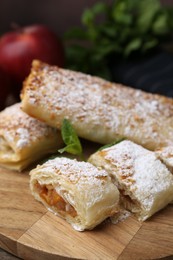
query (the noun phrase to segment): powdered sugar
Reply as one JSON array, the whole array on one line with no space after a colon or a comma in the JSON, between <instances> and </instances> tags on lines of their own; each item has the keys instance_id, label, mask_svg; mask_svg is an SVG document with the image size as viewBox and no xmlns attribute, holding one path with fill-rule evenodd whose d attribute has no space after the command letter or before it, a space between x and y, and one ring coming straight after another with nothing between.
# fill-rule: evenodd
<instances>
[{"instance_id":1,"label":"powdered sugar","mask_svg":"<svg viewBox=\"0 0 173 260\"><path fill-rule=\"evenodd\" d=\"M167 166L169 170L173 173L173 146L167 146L169 147L164 147L160 149L155 151L156 156Z\"/></svg>"},{"instance_id":2,"label":"powdered sugar","mask_svg":"<svg viewBox=\"0 0 173 260\"><path fill-rule=\"evenodd\" d=\"M143 207L150 208L153 203L154 197L158 194L167 190L171 186L173 186L173 181L172 174L168 170L164 164L162 164L160 160L158 160L154 152L149 151L129 141L125 141L104 150L105 154L105 159L115 166L115 170L112 174L116 176L120 182L122 181L128 187L127 192L125 188L125 194L132 193L132 196L140 201L143 201Z\"/></svg>"},{"instance_id":3,"label":"powdered sugar","mask_svg":"<svg viewBox=\"0 0 173 260\"><path fill-rule=\"evenodd\" d=\"M110 147L97 152L90 156L89 161L95 165L95 166L100 167L106 170L112 178L112 179L117 186L120 192L121 196L121 200L125 208L135 213L139 220L143 221L170 203L173 199L173 176L167 168L157 157L155 153L146 149L139 145L127 140L126 140Z\"/></svg>"},{"instance_id":4,"label":"powdered sugar","mask_svg":"<svg viewBox=\"0 0 173 260\"><path fill-rule=\"evenodd\" d=\"M39 180L40 185L47 184L52 184L55 188L60 194L60 190L66 187L69 191L75 187L76 193L80 192L76 196L85 199L86 207L88 208L98 201L103 199L105 195L108 196L112 193L116 197L112 200L117 200L117 192L118 192L116 188L113 184L110 177L106 171L97 168L91 164L87 162L83 162L62 157L61 158L57 157L57 158L48 161L42 165L39 165L35 170L31 171L31 179L33 178L37 178L37 175L33 175L38 172L40 177L42 176Z\"/></svg>"},{"instance_id":5,"label":"powdered sugar","mask_svg":"<svg viewBox=\"0 0 173 260\"><path fill-rule=\"evenodd\" d=\"M44 175L47 171L47 173L54 172L55 175L60 176L56 178L63 178L68 179L68 181L74 184L82 185L88 183L88 185L92 186L93 185L99 185L101 188L104 184L105 180L109 179L107 172L103 170L99 170L91 164L87 162L80 162L75 159L73 160L63 157L60 158L56 158L51 160L48 160L47 162L40 166L39 167L38 165L40 173L41 172L43 168Z\"/></svg>"},{"instance_id":6,"label":"powdered sugar","mask_svg":"<svg viewBox=\"0 0 173 260\"><path fill-rule=\"evenodd\" d=\"M81 231L85 229L92 229L108 217L110 217L118 211L119 193L108 174L104 170L100 170L88 162L81 162L63 157L50 160L34 169L30 173L31 177L30 182L30 186L34 196L41 201L47 206L49 210L52 209L54 213L59 215L66 219L76 230ZM75 209L76 213L75 216L70 216L68 212L64 212L64 209L59 208L57 204L51 207L39 194L38 184L39 182L39 186L47 187L51 187L62 197L65 202Z\"/></svg>"},{"instance_id":7,"label":"powdered sugar","mask_svg":"<svg viewBox=\"0 0 173 260\"><path fill-rule=\"evenodd\" d=\"M19 135L19 139L17 143L17 147L23 147L27 145L28 143L29 138L30 134L28 130L29 129L23 128L18 128L16 132L17 135Z\"/></svg>"},{"instance_id":8,"label":"powdered sugar","mask_svg":"<svg viewBox=\"0 0 173 260\"><path fill-rule=\"evenodd\" d=\"M37 111L37 107L43 108L44 112L39 117L51 125L59 128L64 117L68 118L76 129L78 135L92 141L103 143L109 143L120 137L125 137L150 149L152 149L173 143L173 104L172 100L165 97L154 95L120 85L108 82L99 78L77 72L61 69L37 62L34 63L32 72L25 84L22 100L24 98L23 107L27 112L27 103L25 107L25 96L31 107L35 107L32 112L38 117ZM51 118L53 114L53 121Z\"/></svg>"},{"instance_id":9,"label":"powdered sugar","mask_svg":"<svg viewBox=\"0 0 173 260\"><path fill-rule=\"evenodd\" d=\"M7 142L8 143L13 146L18 150L23 149L24 147L28 146L37 139L42 137L45 136L51 135L55 130L43 123L29 116L23 112L20 108L20 103L18 103L14 105L6 108L5 110L0 113L0 136L2 136Z\"/></svg>"}]
</instances>

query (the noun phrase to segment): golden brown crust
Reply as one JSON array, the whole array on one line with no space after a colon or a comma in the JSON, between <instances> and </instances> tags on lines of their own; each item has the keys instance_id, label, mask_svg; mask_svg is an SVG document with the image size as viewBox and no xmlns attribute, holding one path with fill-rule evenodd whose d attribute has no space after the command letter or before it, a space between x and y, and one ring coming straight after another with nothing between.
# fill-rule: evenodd
<instances>
[{"instance_id":1,"label":"golden brown crust","mask_svg":"<svg viewBox=\"0 0 173 260\"><path fill-rule=\"evenodd\" d=\"M10 169L19 170L23 169L33 162L41 158L47 154L57 151L57 149L63 144L61 137L60 132L56 129L46 125L45 123L41 122L36 119L31 117L22 111L20 107L22 103L17 103L3 110L0 114L0 165Z\"/></svg>"},{"instance_id":2,"label":"golden brown crust","mask_svg":"<svg viewBox=\"0 0 173 260\"><path fill-rule=\"evenodd\" d=\"M117 84L106 81L100 78L81 73L59 68L54 66L50 66L39 61L34 61L30 75L25 81L21 96L23 110L29 114L41 120L54 127L61 128L62 121L65 117L69 119L80 136L86 139L104 144L112 142L119 138L123 137L129 139L150 149L154 149L173 144L173 100L163 96L155 95Z\"/></svg>"},{"instance_id":3,"label":"golden brown crust","mask_svg":"<svg viewBox=\"0 0 173 260\"><path fill-rule=\"evenodd\" d=\"M67 220L76 230L81 231L88 229L92 229L108 217L112 216L119 211L119 193L116 187L112 182L106 171L98 169L91 164L86 162L81 162L63 157L50 160L43 164L38 166L30 172L31 177L30 180L30 185L31 191L35 198L42 203L51 211Z\"/></svg>"},{"instance_id":4,"label":"golden brown crust","mask_svg":"<svg viewBox=\"0 0 173 260\"><path fill-rule=\"evenodd\" d=\"M128 140L125 140L115 145L97 152L91 155L89 159L89 162L96 166L106 170L112 178L116 184L119 189L123 203L124 207L129 210L133 212L138 218L138 219L143 221L151 216L156 212L164 207L168 204L173 201L173 175L161 161L157 157L155 153L144 148Z\"/></svg>"}]
</instances>

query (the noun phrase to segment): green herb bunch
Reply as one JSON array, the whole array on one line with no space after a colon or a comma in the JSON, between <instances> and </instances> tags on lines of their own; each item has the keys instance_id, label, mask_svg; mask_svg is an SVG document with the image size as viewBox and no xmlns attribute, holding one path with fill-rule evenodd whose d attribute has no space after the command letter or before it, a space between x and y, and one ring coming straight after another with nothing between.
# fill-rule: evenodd
<instances>
[{"instance_id":1,"label":"green herb bunch","mask_svg":"<svg viewBox=\"0 0 173 260\"><path fill-rule=\"evenodd\" d=\"M101 76L109 79L109 72L108 68L109 62L112 57L115 59L126 59L134 55L144 55L157 47L162 43L171 39L173 31L173 9L170 7L162 6L159 0L116 0L109 4L102 2L97 3L91 8L85 10L81 18L83 28L74 28L68 31L65 36L67 63L67 67L71 69L78 70L88 73Z\"/></svg>"}]
</instances>

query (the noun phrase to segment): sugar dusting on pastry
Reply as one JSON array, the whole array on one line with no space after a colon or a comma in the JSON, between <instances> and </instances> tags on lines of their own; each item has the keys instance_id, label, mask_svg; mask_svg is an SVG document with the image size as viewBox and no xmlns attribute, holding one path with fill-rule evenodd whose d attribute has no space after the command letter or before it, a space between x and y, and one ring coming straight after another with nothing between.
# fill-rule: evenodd
<instances>
[{"instance_id":1,"label":"sugar dusting on pastry","mask_svg":"<svg viewBox=\"0 0 173 260\"><path fill-rule=\"evenodd\" d=\"M89 162L93 163L95 166L100 167L106 170L110 175L115 182L121 193L124 207L130 210L136 214L139 220L144 220L151 216L157 211L169 204L173 199L173 175L168 169L165 164L160 161L155 153L144 148L143 147L128 140L123 141L110 147L97 152L89 157Z\"/></svg>"},{"instance_id":2,"label":"sugar dusting on pastry","mask_svg":"<svg viewBox=\"0 0 173 260\"><path fill-rule=\"evenodd\" d=\"M173 123L172 119L173 113L173 104L172 100L165 97L151 94L138 90L126 87L119 84L114 84L99 78L81 73L50 66L35 60L30 76L29 76L24 85L22 100L27 94L27 101L30 105L47 109L49 116L47 123L60 128L60 122L64 116L70 119L73 125L77 130L79 136L103 143L114 141L115 135L127 137L129 139L152 149L166 145L173 142ZM55 117L55 121L50 119ZM44 118L45 115L39 115ZM166 126L163 130L163 124ZM97 128L97 133L94 132ZM23 107L25 110L25 103ZM82 124L84 122L84 128Z\"/></svg>"},{"instance_id":3,"label":"sugar dusting on pastry","mask_svg":"<svg viewBox=\"0 0 173 260\"><path fill-rule=\"evenodd\" d=\"M161 162L156 156L154 152L145 149L140 146L135 144L130 141L125 140L115 146L105 150L105 160L110 161L112 165L116 166L116 174L120 177L118 178L123 178L124 182L138 199L143 201L146 207L150 207L150 203L153 204L153 196L163 190L165 190L169 187L171 182L173 185L173 180L172 176L165 165L161 163Z\"/></svg>"},{"instance_id":4,"label":"sugar dusting on pastry","mask_svg":"<svg viewBox=\"0 0 173 260\"><path fill-rule=\"evenodd\" d=\"M56 131L44 123L37 120L29 116L20 109L20 103L18 103L8 107L0 113L0 135L2 135L1 132L3 132L3 135L5 139L11 143L15 142L16 140L16 145L17 149L22 149L22 148L27 146L33 141L40 137L47 136Z\"/></svg>"},{"instance_id":5,"label":"sugar dusting on pastry","mask_svg":"<svg viewBox=\"0 0 173 260\"><path fill-rule=\"evenodd\" d=\"M106 171L98 168L87 162L81 162L63 157L58 157L48 161L42 165L39 165L29 173L31 174L30 185L31 191L35 198L40 201L52 212L66 219L72 226L75 230L82 231L86 229L92 229L107 218L116 214L119 210L119 192L115 185L112 182L110 177ZM54 191L54 197L50 196L51 198L55 198L55 203L50 204L49 195L50 186ZM61 197L61 202L66 205L62 208L55 196ZM75 214L71 214L68 210L69 207L74 210ZM44 192L46 196L42 196Z\"/></svg>"},{"instance_id":6,"label":"sugar dusting on pastry","mask_svg":"<svg viewBox=\"0 0 173 260\"><path fill-rule=\"evenodd\" d=\"M98 185L104 189L104 186L105 180L109 179L108 173L104 170L100 170L95 167L91 164L87 162L80 162L75 159L73 160L63 157L59 157L61 158L56 158L52 160L48 160L47 162L40 166L39 167L38 165L40 173L41 172L43 168L43 171L48 173L53 171L55 175L61 176L69 180L70 183L76 184L79 186L84 184L87 183L92 186L92 183Z\"/></svg>"}]
</instances>

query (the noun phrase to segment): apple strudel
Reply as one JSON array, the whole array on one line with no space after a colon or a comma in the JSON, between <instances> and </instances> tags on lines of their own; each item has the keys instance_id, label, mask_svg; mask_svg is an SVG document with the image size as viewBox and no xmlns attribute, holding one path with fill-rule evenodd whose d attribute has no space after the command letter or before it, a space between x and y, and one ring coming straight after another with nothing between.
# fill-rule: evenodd
<instances>
[{"instance_id":1,"label":"apple strudel","mask_svg":"<svg viewBox=\"0 0 173 260\"><path fill-rule=\"evenodd\" d=\"M35 161L50 153L56 152L58 148L60 148L63 143L60 132L56 129L46 125L45 123L41 122L36 119L31 117L22 111L20 107L21 103L16 103L0 112L0 166L10 169L21 171Z\"/></svg>"},{"instance_id":2,"label":"apple strudel","mask_svg":"<svg viewBox=\"0 0 173 260\"><path fill-rule=\"evenodd\" d=\"M155 153L158 158L166 165L169 170L173 173L173 146L166 146L168 147L163 147L159 149L156 150Z\"/></svg>"},{"instance_id":3,"label":"apple strudel","mask_svg":"<svg viewBox=\"0 0 173 260\"><path fill-rule=\"evenodd\" d=\"M33 61L31 73L25 81L21 95L22 103L22 109L27 113L45 122L49 125L54 127L61 128L63 118L66 118L70 121L79 136L88 140L104 144L111 143L118 139L123 138L133 141L149 149L154 150L161 147L169 145L173 143L173 100L164 96L156 95L148 93L114 83L109 82L100 78L69 70L60 68L43 63L37 60Z\"/></svg>"},{"instance_id":4,"label":"apple strudel","mask_svg":"<svg viewBox=\"0 0 173 260\"><path fill-rule=\"evenodd\" d=\"M112 182L111 179L104 170L100 170L88 162L80 162L74 159L69 159L64 157L60 158L57 158L50 160L43 164L38 166L30 172L30 187L33 195L37 200L41 202L51 211L55 214L63 218L70 223L73 228L78 231L82 231L86 229L92 229L104 220L118 212L119 192L116 187Z\"/></svg>"},{"instance_id":5,"label":"apple strudel","mask_svg":"<svg viewBox=\"0 0 173 260\"><path fill-rule=\"evenodd\" d=\"M130 141L125 140L115 145L105 149L98 151L90 156L89 162L98 167L106 170L112 178L112 179L117 186L120 192L121 196L121 200L123 204L126 209L131 211L137 216L138 220L143 221L145 220L164 207L168 204L173 201L173 176L167 168L157 157L155 153L146 149L141 146Z\"/></svg>"}]
</instances>

